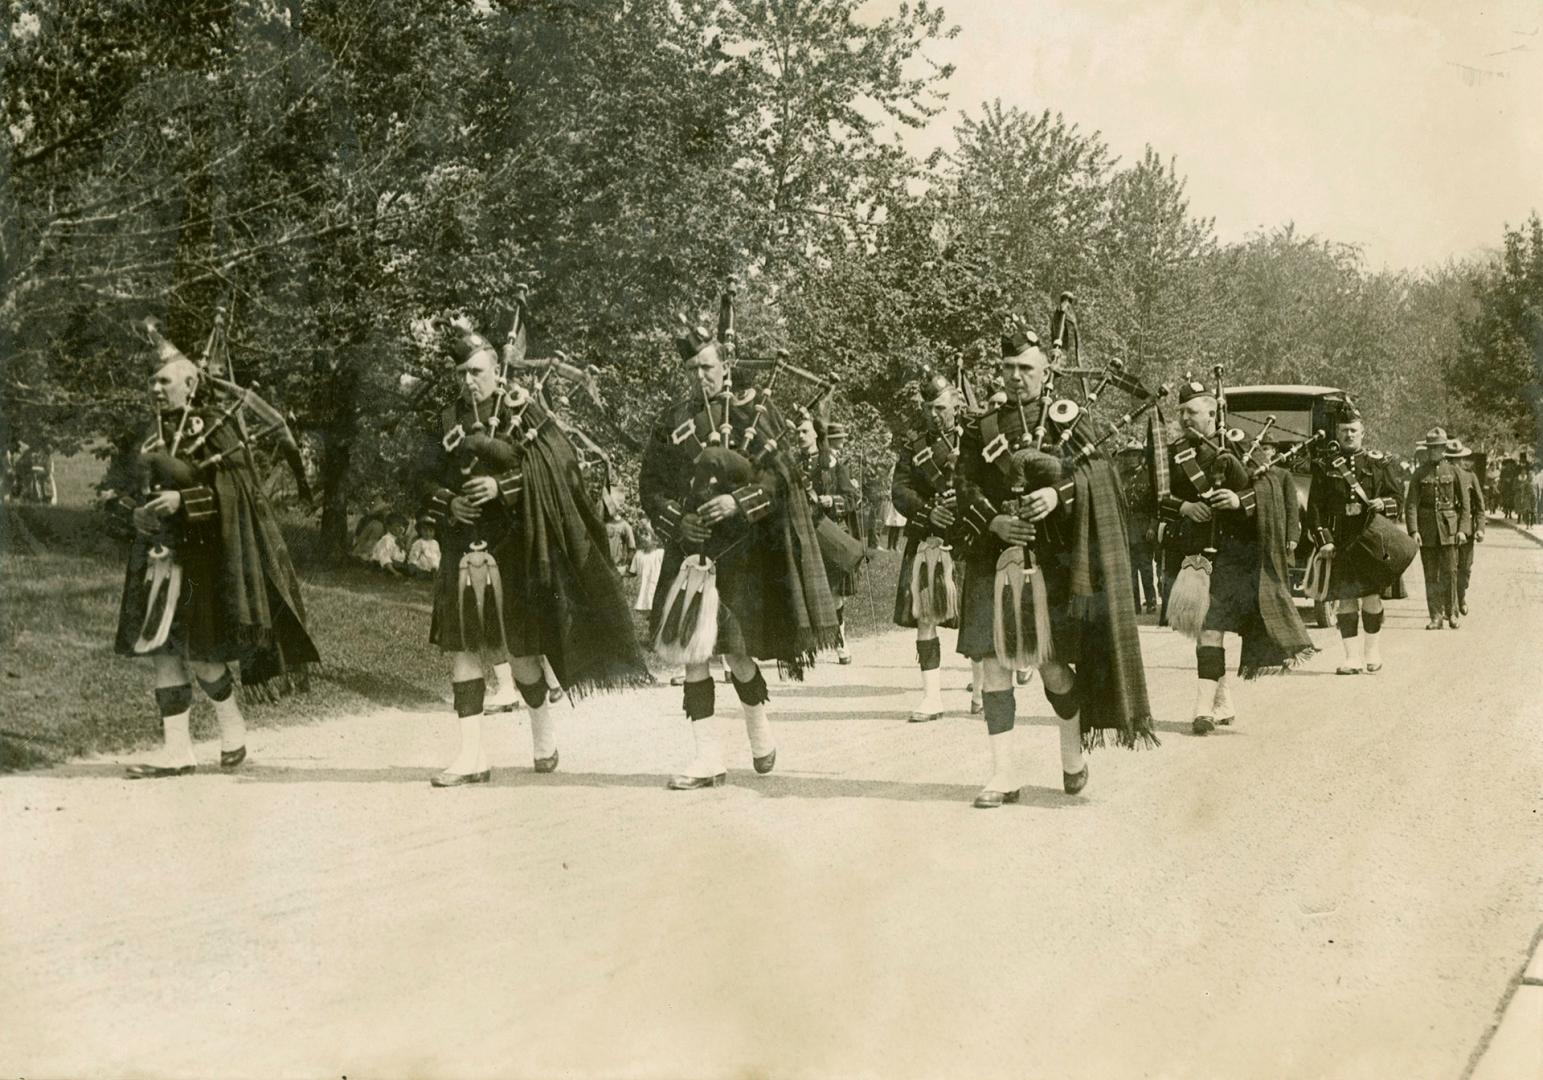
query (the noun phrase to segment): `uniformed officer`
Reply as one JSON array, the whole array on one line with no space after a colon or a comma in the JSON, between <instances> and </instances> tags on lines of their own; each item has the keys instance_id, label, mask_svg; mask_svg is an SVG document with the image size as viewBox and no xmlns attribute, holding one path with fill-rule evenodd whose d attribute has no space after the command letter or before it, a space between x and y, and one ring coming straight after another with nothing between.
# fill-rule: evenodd
<instances>
[{"instance_id":1,"label":"uniformed officer","mask_svg":"<svg viewBox=\"0 0 1543 1080\"><path fill-rule=\"evenodd\" d=\"M1473 467L1473 452L1458 439L1450 439L1444 456L1457 466L1459 479L1466 491L1469 503L1471 527L1458 550L1457 571L1457 595L1458 613L1463 617L1469 613L1466 598L1471 577L1476 543L1483 541L1487 516L1487 509L1481 477L1477 476Z\"/></svg>"},{"instance_id":2,"label":"uniformed officer","mask_svg":"<svg viewBox=\"0 0 1543 1080\"><path fill-rule=\"evenodd\" d=\"M1417 468L1411 480L1405 510L1407 531L1420 543L1429 619L1426 630L1441 630L1444 623L1456 629L1459 625L1457 605L1457 551L1471 531L1470 506L1467 488L1459 481L1457 468L1445 458L1448 439L1444 428L1436 427L1428 432L1425 442L1426 458Z\"/></svg>"},{"instance_id":3,"label":"uniformed officer","mask_svg":"<svg viewBox=\"0 0 1543 1080\"><path fill-rule=\"evenodd\" d=\"M1327 598L1338 602L1337 624L1345 657L1336 672L1345 675L1379 671L1383 663L1380 651L1380 632L1384 621L1383 590L1394 583L1357 543L1373 514L1382 514L1397 519L1401 511L1403 484L1396 467L1385 454L1364 449L1365 428L1362 416L1352 408L1340 415L1335 434L1341 453L1315 460L1306 520L1309 533L1333 552Z\"/></svg>"}]
</instances>

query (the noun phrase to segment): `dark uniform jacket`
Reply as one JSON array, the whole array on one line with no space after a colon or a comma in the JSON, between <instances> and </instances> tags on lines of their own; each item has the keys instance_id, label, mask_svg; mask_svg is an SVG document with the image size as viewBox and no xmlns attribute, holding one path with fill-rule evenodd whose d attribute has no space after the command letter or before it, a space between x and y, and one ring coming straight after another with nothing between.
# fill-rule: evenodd
<instances>
[{"instance_id":1,"label":"dark uniform jacket","mask_svg":"<svg viewBox=\"0 0 1543 1080\"><path fill-rule=\"evenodd\" d=\"M280 530L234 422L220 423L220 409L191 410L179 441L170 418L153 430L143 445L140 462L146 488L180 491L181 507L154 536L136 536L131 547L115 645L118 654L132 655L153 598L145 580L151 554L158 546L172 552L183 576L169 639L157 652L208 662L241 662L243 684L251 685L276 680L320 659L308 631L299 584ZM179 442L175 463L166 450L155 450L158 440L164 446Z\"/></svg>"},{"instance_id":2,"label":"dark uniform jacket","mask_svg":"<svg viewBox=\"0 0 1543 1080\"><path fill-rule=\"evenodd\" d=\"M1159 518L1168 524L1164 534L1164 546L1183 555L1197 554L1211 545L1214 527L1217 547L1253 543L1255 533L1256 499L1248 472L1236 453L1219 451L1214 442L1188 432L1169 447L1169 491L1158 503ZM1205 503L1193 475L1197 470L1214 485L1234 491L1239 495L1240 505L1237 509L1213 509L1213 522L1194 522L1183 516L1181 509L1184 502Z\"/></svg>"},{"instance_id":3,"label":"dark uniform jacket","mask_svg":"<svg viewBox=\"0 0 1543 1080\"><path fill-rule=\"evenodd\" d=\"M891 493L891 502L906 519L905 534L909 539L918 540L935 535L949 539L930 519L931 509L954 495L954 479L961 428L955 428L943 433L910 429L898 438L896 448L898 456Z\"/></svg>"},{"instance_id":4,"label":"dark uniform jacket","mask_svg":"<svg viewBox=\"0 0 1543 1080\"><path fill-rule=\"evenodd\" d=\"M1405 510L1406 526L1411 533L1418 533L1422 547L1450 546L1458 544L1458 533L1471 534L1471 513L1468 488L1459 481L1457 468L1446 460L1421 463L1411 479Z\"/></svg>"},{"instance_id":5,"label":"dark uniform jacket","mask_svg":"<svg viewBox=\"0 0 1543 1080\"><path fill-rule=\"evenodd\" d=\"M493 650L502 645L513 656L546 656L563 686L579 692L642 684L649 678L599 514L585 489L577 456L553 417L535 401L516 407L506 400L495 413L492 397L475 408L461 400L442 411L438 434L427 441L419 463L419 483L426 510L439 524L442 554L429 639L446 652ZM485 551L496 562L503 603L502 635L498 623L466 617L476 611L475 594L468 604L460 561L473 551ZM497 484L497 496L482 505L475 523L459 523L449 513L450 500L475 476L490 476Z\"/></svg>"},{"instance_id":6,"label":"dark uniform jacket","mask_svg":"<svg viewBox=\"0 0 1543 1080\"><path fill-rule=\"evenodd\" d=\"M1324 460L1314 464L1312 484L1307 511L1307 529L1317 542L1323 541L1321 529L1342 552L1364 531L1369 514L1346 480ZM1396 467L1383 453L1364 450L1345 455L1347 464L1367 498L1392 500L1382 514L1397 520L1402 512L1402 483Z\"/></svg>"},{"instance_id":7,"label":"dark uniform jacket","mask_svg":"<svg viewBox=\"0 0 1543 1080\"><path fill-rule=\"evenodd\" d=\"M1477 535L1482 535L1486 522L1487 507L1481 479L1472 468L1457 465L1457 469L1460 482L1466 490L1469 508L1469 528L1465 532L1469 542L1473 542Z\"/></svg>"},{"instance_id":8,"label":"dark uniform jacket","mask_svg":"<svg viewBox=\"0 0 1543 1080\"><path fill-rule=\"evenodd\" d=\"M650 625L657 632L670 588L686 555L699 553L679 536L682 517L701 505L704 485L714 478L697 476L696 462L715 434L722 443L728 425L726 445L750 462L749 479L732 485L717 483L712 492L732 495L742 513L715 526L703 553L716 561L720 607L730 618L720 616L719 651L778 660L789 675L799 677L817 649L835 644L835 610L801 477L786 452L768 445L785 443L792 433L771 401L753 389L733 398L726 411L722 396L713 398L710 414L699 395L689 395L666 407L655 420L639 471L640 503L664 541L665 553Z\"/></svg>"}]
</instances>

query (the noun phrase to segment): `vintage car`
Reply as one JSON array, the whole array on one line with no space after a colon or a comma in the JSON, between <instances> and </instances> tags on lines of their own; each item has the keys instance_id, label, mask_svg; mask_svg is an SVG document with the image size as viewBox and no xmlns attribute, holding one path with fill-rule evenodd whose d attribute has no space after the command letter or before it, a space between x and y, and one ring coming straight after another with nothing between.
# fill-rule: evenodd
<instances>
[{"instance_id":1,"label":"vintage car","mask_svg":"<svg viewBox=\"0 0 1543 1080\"><path fill-rule=\"evenodd\" d=\"M1242 431L1250 444L1271 415L1276 419L1263 441L1277 453L1283 453L1315 432L1324 431L1332 438L1338 418L1353 400L1346 391L1335 387L1285 384L1260 384L1227 388L1227 425ZM1312 481L1311 463L1306 454L1293 463L1292 472L1301 509L1305 512ZM1301 586L1311 555L1311 546L1305 542L1298 545L1291 570L1291 585L1294 595L1302 596ZM1314 603L1313 622L1320 627L1331 626L1333 618L1332 604Z\"/></svg>"}]
</instances>

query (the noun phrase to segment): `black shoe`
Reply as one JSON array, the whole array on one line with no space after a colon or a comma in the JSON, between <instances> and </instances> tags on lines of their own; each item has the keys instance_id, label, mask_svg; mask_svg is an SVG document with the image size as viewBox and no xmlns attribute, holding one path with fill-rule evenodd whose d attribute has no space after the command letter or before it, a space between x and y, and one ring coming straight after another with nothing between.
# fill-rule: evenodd
<instances>
[{"instance_id":1,"label":"black shoe","mask_svg":"<svg viewBox=\"0 0 1543 1080\"><path fill-rule=\"evenodd\" d=\"M671 778L667 785L667 790L693 790L705 788L714 788L722 786L726 783L726 773L719 773L710 777L697 777L678 775Z\"/></svg>"},{"instance_id":2,"label":"black shoe","mask_svg":"<svg viewBox=\"0 0 1543 1080\"><path fill-rule=\"evenodd\" d=\"M127 766L125 771L128 779L165 778L193 774L196 770L196 765L173 766L171 767L140 763Z\"/></svg>"},{"instance_id":3,"label":"black shoe","mask_svg":"<svg viewBox=\"0 0 1543 1080\"><path fill-rule=\"evenodd\" d=\"M1214 718L1207 716L1198 716L1193 719L1192 724L1192 733L1199 736L1204 736L1215 730L1216 726Z\"/></svg>"},{"instance_id":4,"label":"black shoe","mask_svg":"<svg viewBox=\"0 0 1543 1080\"><path fill-rule=\"evenodd\" d=\"M1015 671L1015 682L1017 686L1027 686L1032 676L1028 670Z\"/></svg>"},{"instance_id":5,"label":"black shoe","mask_svg":"<svg viewBox=\"0 0 1543 1080\"><path fill-rule=\"evenodd\" d=\"M1237 716L1233 715L1234 716L1216 717L1215 721L1218 726L1231 726Z\"/></svg>"},{"instance_id":6,"label":"black shoe","mask_svg":"<svg viewBox=\"0 0 1543 1080\"><path fill-rule=\"evenodd\" d=\"M771 773L775 767L777 752L774 747L767 755L759 757L753 757L753 765L756 773L763 775Z\"/></svg>"},{"instance_id":7,"label":"black shoe","mask_svg":"<svg viewBox=\"0 0 1543 1080\"><path fill-rule=\"evenodd\" d=\"M551 756L543 758L535 758L533 763L535 773L550 773L556 771L559 763L559 751L554 749Z\"/></svg>"},{"instance_id":8,"label":"black shoe","mask_svg":"<svg viewBox=\"0 0 1543 1080\"><path fill-rule=\"evenodd\" d=\"M1469 610L1465 600L1459 602L1459 614L1466 617L1469 613Z\"/></svg>"},{"instance_id":9,"label":"black shoe","mask_svg":"<svg viewBox=\"0 0 1543 1080\"><path fill-rule=\"evenodd\" d=\"M1449 626L1453 629L1458 629L1460 625L1459 617L1451 616L1447 620Z\"/></svg>"},{"instance_id":10,"label":"black shoe","mask_svg":"<svg viewBox=\"0 0 1543 1080\"><path fill-rule=\"evenodd\" d=\"M1089 769L1086 763L1082 769L1076 774L1063 772L1063 789L1067 795L1078 795L1085 787L1089 778Z\"/></svg>"},{"instance_id":11,"label":"black shoe","mask_svg":"<svg viewBox=\"0 0 1543 1080\"><path fill-rule=\"evenodd\" d=\"M561 701L565 695L565 691L561 688L557 687L551 687L548 691L548 704L555 704Z\"/></svg>"},{"instance_id":12,"label":"black shoe","mask_svg":"<svg viewBox=\"0 0 1543 1080\"><path fill-rule=\"evenodd\" d=\"M1443 621L1439 618L1432 618L1428 623L1425 629L1429 631L1432 630L1439 630L1443 629Z\"/></svg>"},{"instance_id":13,"label":"black shoe","mask_svg":"<svg viewBox=\"0 0 1543 1080\"><path fill-rule=\"evenodd\" d=\"M443 772L430 779L431 786L435 788L450 788L476 784L489 783L491 776L491 770L484 770L476 773L462 774Z\"/></svg>"},{"instance_id":14,"label":"black shoe","mask_svg":"<svg viewBox=\"0 0 1543 1080\"><path fill-rule=\"evenodd\" d=\"M686 682L686 677L682 674L672 676L669 684L673 687L684 686Z\"/></svg>"},{"instance_id":15,"label":"black shoe","mask_svg":"<svg viewBox=\"0 0 1543 1080\"><path fill-rule=\"evenodd\" d=\"M237 767L243 763L247 755L247 750L244 745L232 751L221 751L219 763L221 768L229 769Z\"/></svg>"},{"instance_id":16,"label":"black shoe","mask_svg":"<svg viewBox=\"0 0 1543 1080\"><path fill-rule=\"evenodd\" d=\"M976 797L972 807L986 809L999 807L1005 804L1016 803L1020 801L1021 789L1016 789L1009 792L1000 792L988 790L984 790Z\"/></svg>"}]
</instances>

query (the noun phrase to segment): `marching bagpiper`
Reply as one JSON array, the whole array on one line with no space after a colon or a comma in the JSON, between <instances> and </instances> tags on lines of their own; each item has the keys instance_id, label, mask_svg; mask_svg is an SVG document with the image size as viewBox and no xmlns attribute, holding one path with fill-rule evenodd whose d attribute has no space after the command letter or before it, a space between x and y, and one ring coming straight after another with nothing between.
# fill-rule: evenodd
<instances>
[{"instance_id":1,"label":"marching bagpiper","mask_svg":"<svg viewBox=\"0 0 1543 1080\"><path fill-rule=\"evenodd\" d=\"M856 595L861 579L861 563L865 556L856 519L856 509L861 500L861 492L843 462L838 459L831 444L831 435L840 425L828 424L812 410L801 409L796 427L803 474L807 482L811 508L817 530L837 529L846 536L835 538L842 554L825 550L825 569L836 612L837 628L836 656L839 664L846 665L852 663L843 629L846 598Z\"/></svg>"},{"instance_id":2,"label":"marching bagpiper","mask_svg":"<svg viewBox=\"0 0 1543 1080\"><path fill-rule=\"evenodd\" d=\"M449 346L461 387L459 401L445 408L420 462L420 482L428 513L440 527L442 560L436 583L430 641L451 656L453 703L460 722L460 749L449 766L430 781L439 789L487 782L491 775L483 745L482 719L487 708L484 658L508 657L513 679L530 712L534 770L545 774L559 767L557 735L546 671L573 694L648 683L648 672L598 513L586 492L576 454L556 420L536 396L508 380L493 345L467 323Z\"/></svg>"},{"instance_id":3,"label":"marching bagpiper","mask_svg":"<svg viewBox=\"0 0 1543 1080\"><path fill-rule=\"evenodd\" d=\"M1081 792L1090 778L1084 749L1102 744L1108 732L1121 746L1156 745L1132 596L1124 507L1118 477L1096 442L1074 440L1075 424L1051 450L1042 447L1047 425L1049 357L1040 349L1037 336L1020 326L1003 335L1000 369L1005 400L983 416L966 422L959 444L957 475L961 543L967 562L960 618L959 653L983 663L985 719L992 749L993 771L973 805L990 809L1019 799L1022 781L1011 741L1016 713L1013 672L1032 663L1041 673L1045 694L1059 719L1063 788L1068 795ZM1037 425L1028 420L1029 408L1039 409Z\"/></svg>"},{"instance_id":4,"label":"marching bagpiper","mask_svg":"<svg viewBox=\"0 0 1543 1080\"><path fill-rule=\"evenodd\" d=\"M724 315L717 340L699 326L684 325L675 342L692 388L657 417L640 466L640 502L666 544L660 582L650 619L657 651L668 661L685 665L684 711L692 722L695 758L666 785L675 791L721 786L726 780L722 732L708 660L721 654L741 704L755 772L769 774L776 764L776 744L766 709L770 693L756 660L774 660L791 677L800 678L818 650L836 644L838 627L809 503L791 456L779 443L791 431L766 392L734 392L725 355L732 321Z\"/></svg>"},{"instance_id":5,"label":"marching bagpiper","mask_svg":"<svg viewBox=\"0 0 1543 1080\"><path fill-rule=\"evenodd\" d=\"M1364 450L1364 422L1359 412L1349 405L1341 414L1336 425L1337 448L1315 458L1307 510L1307 533L1319 543L1315 560L1328 552L1328 581L1315 596L1338 603L1336 620L1345 656L1336 671L1344 676L1378 671L1384 666L1380 650L1380 633L1384 618L1383 592L1394 584L1409 560L1396 564L1388 558L1386 532L1396 533L1395 542L1407 542L1408 537L1386 520L1399 518L1402 504L1402 483L1395 465L1382 452Z\"/></svg>"},{"instance_id":6,"label":"marching bagpiper","mask_svg":"<svg viewBox=\"0 0 1543 1080\"><path fill-rule=\"evenodd\" d=\"M942 717L940 627L957 628L964 566L954 559L953 541L959 515L955 481L963 406L959 389L944 374L936 373L927 378L919 391L927 425L925 431L910 429L896 437L897 460L890 497L895 509L906 517L906 542L898 574L893 619L897 625L916 629L916 652L923 686L922 695L908 717L914 723L933 721ZM977 703L983 691L981 664L974 660L972 690Z\"/></svg>"},{"instance_id":7,"label":"marching bagpiper","mask_svg":"<svg viewBox=\"0 0 1543 1080\"><path fill-rule=\"evenodd\" d=\"M147 320L146 327L156 348L149 391L157 413L154 427L141 449L140 464L146 479L145 501L132 510L136 535L130 552L115 644L118 655L150 657L155 665L155 699L163 722L164 745L158 756L127 768L131 779L190 775L197 768L189 730L193 678L213 703L221 732L220 768L237 768L247 757L245 727L229 665L238 664L244 688L277 690L320 658L308 631L298 581L278 525L258 479L240 410L252 407L266 421L282 426L282 418L251 392L213 374L206 366L194 365Z\"/></svg>"},{"instance_id":8,"label":"marching bagpiper","mask_svg":"<svg viewBox=\"0 0 1543 1080\"><path fill-rule=\"evenodd\" d=\"M1242 449L1225 436L1218 414L1223 398L1218 367L1218 386L1214 390L1191 380L1179 394L1182 437L1169 447L1169 491L1159 493L1159 513L1169 525L1164 541L1183 557L1183 566L1172 586L1168 610L1170 626L1196 641L1197 694L1192 731L1203 736L1237 718L1227 679L1224 636L1229 631L1242 637L1239 672L1246 680L1289 669L1315 651L1291 599L1287 562L1288 515L1279 470L1268 468L1252 476L1244 464Z\"/></svg>"}]
</instances>

